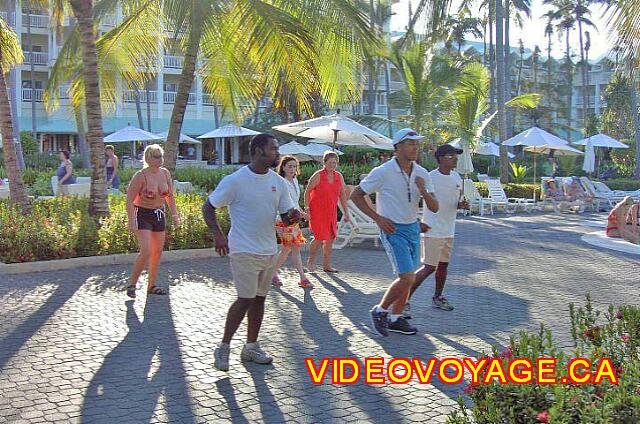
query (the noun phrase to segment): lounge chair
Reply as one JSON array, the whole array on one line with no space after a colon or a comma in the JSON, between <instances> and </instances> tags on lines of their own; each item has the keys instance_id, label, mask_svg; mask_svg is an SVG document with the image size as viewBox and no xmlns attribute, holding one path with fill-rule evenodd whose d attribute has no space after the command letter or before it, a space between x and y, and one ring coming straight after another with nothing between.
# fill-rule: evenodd
<instances>
[{"instance_id":1,"label":"lounge chair","mask_svg":"<svg viewBox=\"0 0 640 424\"><path fill-rule=\"evenodd\" d=\"M575 212L580 210L582 205L579 201L571 201L567 199L564 189L564 179L561 177L541 177L542 199L540 206L543 210L549 205L555 213L559 214L566 211ZM554 181L556 187L560 194L549 194L549 186L548 181Z\"/></svg>"},{"instance_id":2,"label":"lounge chair","mask_svg":"<svg viewBox=\"0 0 640 424\"><path fill-rule=\"evenodd\" d=\"M68 185L69 189L69 194L84 197L90 196L91 177L76 177L76 183ZM54 196L58 196L58 181L57 176L51 176L51 183Z\"/></svg>"},{"instance_id":3,"label":"lounge chair","mask_svg":"<svg viewBox=\"0 0 640 424\"><path fill-rule=\"evenodd\" d=\"M5 183L5 184L0 185L0 199L8 199L10 196L10 192L9 185Z\"/></svg>"},{"instance_id":4,"label":"lounge chair","mask_svg":"<svg viewBox=\"0 0 640 424\"><path fill-rule=\"evenodd\" d=\"M349 199L347 203L349 220L348 222L344 220L345 213L339 201L338 205L344 217L338 222L337 237L333 244L333 249L341 249L348 245L366 240L374 240L374 244L378 247L379 233L379 227L371 218L366 215L357 207L353 201Z\"/></svg>"},{"instance_id":5,"label":"lounge chair","mask_svg":"<svg viewBox=\"0 0 640 424\"><path fill-rule=\"evenodd\" d=\"M533 199L519 198L507 197L505 192L499 179L495 179L489 178L487 181L488 191L494 207L502 207L506 213L514 212L519 208L527 212L531 212L535 206L535 203Z\"/></svg>"},{"instance_id":6,"label":"lounge chair","mask_svg":"<svg viewBox=\"0 0 640 424\"><path fill-rule=\"evenodd\" d=\"M595 189L596 193L616 199L619 201L623 199L624 197L629 196L636 200L640 200L640 190L631 191L613 190L608 187L604 182L593 181L593 185Z\"/></svg>"},{"instance_id":7,"label":"lounge chair","mask_svg":"<svg viewBox=\"0 0 640 424\"><path fill-rule=\"evenodd\" d=\"M622 199L617 196L615 196L598 191L595 186L593 181L592 181L587 177L580 177L579 181L585 190L594 198L594 202L597 206L598 210L600 210L603 203L608 204L610 209L614 207L617 202Z\"/></svg>"},{"instance_id":8,"label":"lounge chair","mask_svg":"<svg viewBox=\"0 0 640 424\"><path fill-rule=\"evenodd\" d=\"M488 209L491 215L493 215L493 203L491 198L483 198L480 194L477 188L471 179L464 179L464 196L469 203L470 211L477 210L481 217L484 215L485 209Z\"/></svg>"}]
</instances>

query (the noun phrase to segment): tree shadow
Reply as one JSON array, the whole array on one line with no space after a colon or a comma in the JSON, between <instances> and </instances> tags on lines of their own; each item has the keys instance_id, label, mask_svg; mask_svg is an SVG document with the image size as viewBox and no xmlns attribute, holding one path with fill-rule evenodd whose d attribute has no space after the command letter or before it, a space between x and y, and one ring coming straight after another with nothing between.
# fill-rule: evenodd
<instances>
[{"instance_id":1,"label":"tree shadow","mask_svg":"<svg viewBox=\"0 0 640 424\"><path fill-rule=\"evenodd\" d=\"M185 372L172 316L169 296L149 296L146 301L142 322L134 311L134 300L126 301L126 321L129 331L123 340L106 356L102 365L92 379L86 392L81 412L81 422L89 422L112 423L124 418L138 422L148 422L157 415L156 410L161 409L158 414L166 414L166 419L170 422L194 422L193 411L185 377Z\"/></svg>"}]
</instances>

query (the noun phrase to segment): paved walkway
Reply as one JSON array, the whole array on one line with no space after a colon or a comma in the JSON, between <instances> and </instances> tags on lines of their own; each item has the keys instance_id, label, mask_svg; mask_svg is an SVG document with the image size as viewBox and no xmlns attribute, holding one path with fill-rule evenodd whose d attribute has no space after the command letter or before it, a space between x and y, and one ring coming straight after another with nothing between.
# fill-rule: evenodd
<instances>
[{"instance_id":1,"label":"paved walkway","mask_svg":"<svg viewBox=\"0 0 640 424\"><path fill-rule=\"evenodd\" d=\"M226 310L234 297L227 259L187 261L163 265L159 280L170 285L170 296L128 301L123 290L129 267L121 266L0 277L0 422L88 422L120 423L171 422L324 422L365 421L370 422L443 421L465 385L421 384L367 386L361 383L346 386L312 385L302 358L343 357L434 357L479 355L493 344L504 345L510 335L521 329L536 329L541 322L551 327L564 345L569 343L567 302L581 302L590 291L597 306L638 301L637 259L617 252L596 250L580 241L581 234L595 229L581 225L582 220L602 219L602 215L545 215L503 216L463 219L460 224L446 293L456 310L448 313L430 308L432 280L418 292L418 299L413 302L414 323L422 331L415 336L378 337L369 331L368 309L379 300L390 279L390 267L382 251L371 246L335 251L335 265L344 271L334 277L320 272L312 279L318 288L307 294L298 288L292 272L287 269L284 288L269 295L262 335L264 347L276 357L273 366L244 365L238 361L241 336L232 347L233 360L228 374L213 368L213 348L221 337Z\"/></svg>"}]
</instances>

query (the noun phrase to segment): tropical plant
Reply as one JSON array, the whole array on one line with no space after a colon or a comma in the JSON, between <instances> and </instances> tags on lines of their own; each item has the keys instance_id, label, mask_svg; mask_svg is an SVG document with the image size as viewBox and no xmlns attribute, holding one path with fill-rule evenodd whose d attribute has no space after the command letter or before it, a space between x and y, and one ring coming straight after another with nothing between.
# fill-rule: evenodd
<instances>
[{"instance_id":1,"label":"tropical plant","mask_svg":"<svg viewBox=\"0 0 640 424\"><path fill-rule=\"evenodd\" d=\"M201 48L203 63L201 71L205 87L236 120L242 121L242 103L254 103L263 96L273 99L275 108L289 109L287 99L295 99L295 109L301 113L313 113L312 99L319 96L330 105L347 102L361 92L354 69L358 69L362 59L364 46L375 41L366 16L353 2L330 0L307 2L248 0L221 2L214 0L167 0L163 2L164 13L185 55L165 148L165 164L172 172L175 168L178 141L189 93L195 74L198 54Z\"/></svg>"},{"instance_id":2,"label":"tropical plant","mask_svg":"<svg viewBox=\"0 0 640 424\"><path fill-rule=\"evenodd\" d=\"M19 206L23 213L28 213L31 209L30 202L22 178L23 171L18 167L16 153L16 149L13 136L12 112L8 94L5 76L9 69L22 62L23 56L20 40L18 36L4 19L0 16L0 130L2 135L3 145L4 163L9 181L10 199Z\"/></svg>"},{"instance_id":3,"label":"tropical plant","mask_svg":"<svg viewBox=\"0 0 640 424\"><path fill-rule=\"evenodd\" d=\"M512 163L510 164L513 180L516 183L523 183L525 179L528 169L526 166L517 164L518 163Z\"/></svg>"},{"instance_id":4,"label":"tropical plant","mask_svg":"<svg viewBox=\"0 0 640 424\"><path fill-rule=\"evenodd\" d=\"M500 143L500 178L503 183L507 183L509 178L507 148L501 144L507 139L507 124L505 110L505 83L504 54L504 36L503 32L504 28L504 12L501 0L496 0L495 5L496 39L496 77L498 129Z\"/></svg>"}]
</instances>

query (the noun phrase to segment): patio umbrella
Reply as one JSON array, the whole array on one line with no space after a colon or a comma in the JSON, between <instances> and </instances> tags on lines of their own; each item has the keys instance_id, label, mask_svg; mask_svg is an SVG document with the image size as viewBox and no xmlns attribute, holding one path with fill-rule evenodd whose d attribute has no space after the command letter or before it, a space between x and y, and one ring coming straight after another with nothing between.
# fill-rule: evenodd
<instances>
[{"instance_id":1,"label":"patio umbrella","mask_svg":"<svg viewBox=\"0 0 640 424\"><path fill-rule=\"evenodd\" d=\"M291 155L296 157L300 161L310 161L314 159L306 152L305 148L308 147L294 141L292 141L279 147L279 151L280 155Z\"/></svg>"},{"instance_id":2,"label":"patio umbrella","mask_svg":"<svg viewBox=\"0 0 640 424\"><path fill-rule=\"evenodd\" d=\"M587 141L584 157L584 160L582 169L588 173L593 173L595 169L595 151L591 141Z\"/></svg>"},{"instance_id":3,"label":"patio umbrella","mask_svg":"<svg viewBox=\"0 0 640 424\"><path fill-rule=\"evenodd\" d=\"M136 155L135 142L140 141L146 142L149 141L159 141L164 139L157 135L128 124L127 126L118 130L103 139L105 143L112 143L131 142L133 143L132 147L133 157Z\"/></svg>"},{"instance_id":4,"label":"patio umbrella","mask_svg":"<svg viewBox=\"0 0 640 424\"><path fill-rule=\"evenodd\" d=\"M339 156L343 155L344 153L338 150L332 148L324 144L310 143L305 146L306 147L305 151L311 156L317 158L322 158L327 151L332 151Z\"/></svg>"},{"instance_id":5,"label":"patio umbrella","mask_svg":"<svg viewBox=\"0 0 640 424\"><path fill-rule=\"evenodd\" d=\"M329 144L333 144L334 149L337 144L344 145L352 145L359 146L393 148L391 139L345 116L340 115L338 111L338 113L289 124L274 126L273 129L285 133L302 137L315 139L313 142Z\"/></svg>"},{"instance_id":6,"label":"patio umbrella","mask_svg":"<svg viewBox=\"0 0 640 424\"><path fill-rule=\"evenodd\" d=\"M548 153L552 150L556 151L556 153L562 149L562 146L566 146L570 149L580 152L568 146L568 142L538 127L532 127L501 143L506 146L525 146L525 151L536 153ZM534 155L534 185L536 180L536 155ZM536 192L534 188L534 202L536 199ZM562 152L560 155L564 155Z\"/></svg>"},{"instance_id":7,"label":"patio umbrella","mask_svg":"<svg viewBox=\"0 0 640 424\"><path fill-rule=\"evenodd\" d=\"M449 144L455 147L463 150L463 153L459 156L456 168L457 173L464 174L466 179L466 174L473 172L474 169L472 161L470 149L467 143L458 138L449 143Z\"/></svg>"},{"instance_id":8,"label":"patio umbrella","mask_svg":"<svg viewBox=\"0 0 640 424\"><path fill-rule=\"evenodd\" d=\"M186 144L201 144L201 141L200 141L180 132L179 139L179 143ZM164 131L164 132L156 134L159 136L165 141L168 135L168 131Z\"/></svg>"},{"instance_id":9,"label":"patio umbrella","mask_svg":"<svg viewBox=\"0 0 640 424\"><path fill-rule=\"evenodd\" d=\"M499 147L498 145L492 142L478 142L475 147L474 152L476 154L488 156L493 156L498 157L500 156ZM516 156L508 151L508 157L513 158Z\"/></svg>"},{"instance_id":10,"label":"patio umbrella","mask_svg":"<svg viewBox=\"0 0 640 424\"><path fill-rule=\"evenodd\" d=\"M236 137L251 136L261 134L259 132L243 127L232 124L229 124L213 130L197 137L198 139L219 138L231 138Z\"/></svg>"},{"instance_id":11,"label":"patio umbrella","mask_svg":"<svg viewBox=\"0 0 640 424\"><path fill-rule=\"evenodd\" d=\"M572 143L574 144L586 146L589 141L593 147L621 148L629 148L629 146L604 134L601 133L596 135L589 137L583 139Z\"/></svg>"},{"instance_id":12,"label":"patio umbrella","mask_svg":"<svg viewBox=\"0 0 640 424\"><path fill-rule=\"evenodd\" d=\"M575 149L568 145L558 145L550 144L546 145L527 147L524 148L525 151L546 154L550 153L553 149L555 156L564 156L581 155L584 153L579 150Z\"/></svg>"}]
</instances>

